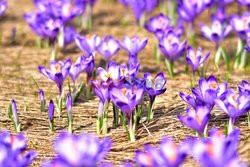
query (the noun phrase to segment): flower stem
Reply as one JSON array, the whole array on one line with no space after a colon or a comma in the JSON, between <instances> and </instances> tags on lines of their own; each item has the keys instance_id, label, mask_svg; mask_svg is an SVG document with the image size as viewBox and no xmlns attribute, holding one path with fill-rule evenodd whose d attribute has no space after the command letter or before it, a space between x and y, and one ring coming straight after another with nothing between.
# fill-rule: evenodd
<instances>
[{"instance_id":1,"label":"flower stem","mask_svg":"<svg viewBox=\"0 0 250 167\"><path fill-rule=\"evenodd\" d=\"M239 67L241 60L241 56L244 49L244 42L243 41L239 39L238 42L236 54L236 57L234 65L234 69L237 69Z\"/></svg>"},{"instance_id":2,"label":"flower stem","mask_svg":"<svg viewBox=\"0 0 250 167\"><path fill-rule=\"evenodd\" d=\"M68 122L68 132L71 133L72 133L72 122L74 121L70 120Z\"/></svg>"},{"instance_id":3,"label":"flower stem","mask_svg":"<svg viewBox=\"0 0 250 167\"><path fill-rule=\"evenodd\" d=\"M174 77L174 63L173 62L166 59L165 62L166 65L171 78L173 79Z\"/></svg>"},{"instance_id":4,"label":"flower stem","mask_svg":"<svg viewBox=\"0 0 250 167\"><path fill-rule=\"evenodd\" d=\"M158 44L156 44L154 50L154 56L157 64L160 64L160 54L161 56Z\"/></svg>"},{"instance_id":5,"label":"flower stem","mask_svg":"<svg viewBox=\"0 0 250 167\"><path fill-rule=\"evenodd\" d=\"M51 47L51 54L50 61L52 61L56 59L56 51L57 53L56 48L56 44L53 44Z\"/></svg>"},{"instance_id":6,"label":"flower stem","mask_svg":"<svg viewBox=\"0 0 250 167\"><path fill-rule=\"evenodd\" d=\"M153 118L154 116L153 108L154 104L154 100L149 100L148 108L148 112L147 119L149 123Z\"/></svg>"},{"instance_id":7,"label":"flower stem","mask_svg":"<svg viewBox=\"0 0 250 167\"><path fill-rule=\"evenodd\" d=\"M54 132L54 118L50 123L49 121L50 131L50 132Z\"/></svg>"},{"instance_id":8,"label":"flower stem","mask_svg":"<svg viewBox=\"0 0 250 167\"><path fill-rule=\"evenodd\" d=\"M133 123L133 118L131 118L129 124L129 138L131 142L135 142L136 138L135 140L135 125Z\"/></svg>"},{"instance_id":9,"label":"flower stem","mask_svg":"<svg viewBox=\"0 0 250 167\"><path fill-rule=\"evenodd\" d=\"M60 119L62 108L62 99L61 95L58 99L58 103L57 108L59 116Z\"/></svg>"},{"instance_id":10,"label":"flower stem","mask_svg":"<svg viewBox=\"0 0 250 167\"><path fill-rule=\"evenodd\" d=\"M249 127L250 125L250 112L247 112L248 125Z\"/></svg>"},{"instance_id":11,"label":"flower stem","mask_svg":"<svg viewBox=\"0 0 250 167\"><path fill-rule=\"evenodd\" d=\"M233 127L235 122L235 119L233 118L229 118L228 130L227 131L229 135L233 130L235 128Z\"/></svg>"}]
</instances>

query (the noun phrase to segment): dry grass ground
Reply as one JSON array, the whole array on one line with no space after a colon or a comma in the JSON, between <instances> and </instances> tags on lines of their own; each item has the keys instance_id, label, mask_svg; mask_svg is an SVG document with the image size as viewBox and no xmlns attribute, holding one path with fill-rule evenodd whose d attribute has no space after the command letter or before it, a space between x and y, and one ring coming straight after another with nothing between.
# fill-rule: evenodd
<instances>
[{"instance_id":1,"label":"dry grass ground","mask_svg":"<svg viewBox=\"0 0 250 167\"><path fill-rule=\"evenodd\" d=\"M39 109L40 105L37 94L39 90L32 78L34 78L38 84L45 92L47 102L52 98L56 98L57 90L56 85L44 77L37 70L38 65L48 65L50 49L39 49L34 46L35 35L26 24L22 17L23 13L31 10L34 8L30 0L13 0L9 2L9 7L6 16L0 20L0 26L3 33L3 40L0 46L0 126L2 130L7 130L14 133L14 129L10 121L7 116L7 107L13 97L17 101L20 121L22 125L22 132L27 136L29 148L37 150L39 155L32 166L38 166L45 159L50 158L54 155L53 146L53 141L59 132L65 129L67 124L66 111L63 111L63 117L59 120L56 114L55 122L56 134L49 133L48 124L47 113L40 113ZM179 97L179 91L190 93L190 86L189 77L185 72L184 57L177 64L177 77L173 80L169 79L167 83L167 89L166 93L157 98L155 108L155 119L150 123L139 127L137 131L137 141L133 143L128 142L126 134L122 127L111 128L108 135L113 141L113 146L111 151L106 160L118 164L124 161L133 159L134 151L142 148L145 143L158 144L162 136L172 136L178 142L186 137L194 135L193 131L186 128L178 121L177 114L184 113L186 105ZM141 65L141 75L145 72L150 72L155 74L163 70L168 77L166 69L163 62L158 65L154 62L153 50L156 40L153 35L149 34L146 30L141 29L134 25L133 16L129 14L129 21L127 26L121 26L120 21L123 17L125 12L124 8L119 4L115 4L109 5L99 1L96 6L94 12L94 26L90 33L102 36L110 34L119 39L126 35L130 36L137 34L142 37L148 36L149 42L145 50L140 53L139 58ZM74 133L95 133L98 98L94 96L87 100L83 94L79 101L73 108L74 123L73 127ZM240 128L241 132L239 151L242 160L250 164L250 128L247 124L246 117L242 117L236 121L236 126ZM236 89L236 85L240 83L242 79L250 81L250 73L245 71L235 71L230 73L229 86ZM216 109L212 113L212 118L209 123L209 127L223 128L224 124L227 120L227 116ZM213 68L213 60L211 57L207 73L207 75L214 74L223 82L227 73L223 64L219 71ZM82 53L74 46L70 46L67 52L60 53L59 59L64 59L70 57L74 59ZM231 52L235 50L237 41L235 34L223 41L223 45ZM206 51L211 51L213 56L214 46L208 41L199 35L198 43ZM113 59L119 63L126 62L128 56L122 49ZM16 42L10 42L11 28L17 28L17 37ZM102 56L96 55L96 66L103 66ZM209 22L206 11L200 18L198 22ZM187 166L194 163L191 159L184 164ZM232 6L230 11L234 11L236 6ZM84 80L84 75L80 77Z\"/></svg>"}]
</instances>

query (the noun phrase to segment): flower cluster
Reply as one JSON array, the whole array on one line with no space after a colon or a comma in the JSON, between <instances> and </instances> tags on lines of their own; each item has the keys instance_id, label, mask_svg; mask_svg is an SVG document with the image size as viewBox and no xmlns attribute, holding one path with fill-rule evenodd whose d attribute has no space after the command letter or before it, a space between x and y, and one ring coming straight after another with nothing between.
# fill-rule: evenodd
<instances>
[{"instance_id":1,"label":"flower cluster","mask_svg":"<svg viewBox=\"0 0 250 167\"><path fill-rule=\"evenodd\" d=\"M25 137L23 134L19 134L15 136L10 134L9 132L1 131L0 134L0 166L9 166L22 167L29 166L35 159L37 155L37 154L34 150L27 152L27 147L26 142L27 142Z\"/></svg>"}]
</instances>

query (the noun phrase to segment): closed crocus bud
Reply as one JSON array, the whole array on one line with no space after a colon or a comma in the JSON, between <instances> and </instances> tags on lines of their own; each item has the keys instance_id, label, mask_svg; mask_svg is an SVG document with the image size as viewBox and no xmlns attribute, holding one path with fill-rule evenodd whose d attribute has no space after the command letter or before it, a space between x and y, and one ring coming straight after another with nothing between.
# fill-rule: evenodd
<instances>
[{"instance_id":1,"label":"closed crocus bud","mask_svg":"<svg viewBox=\"0 0 250 167\"><path fill-rule=\"evenodd\" d=\"M50 100L49 106L48 109L48 113L50 126L50 130L53 131L54 131L54 104L53 100Z\"/></svg>"},{"instance_id":2,"label":"closed crocus bud","mask_svg":"<svg viewBox=\"0 0 250 167\"><path fill-rule=\"evenodd\" d=\"M41 107L40 108L41 112L44 112L45 110L45 102L44 93L42 89L40 89L39 94L39 98L41 103Z\"/></svg>"},{"instance_id":3,"label":"closed crocus bud","mask_svg":"<svg viewBox=\"0 0 250 167\"><path fill-rule=\"evenodd\" d=\"M16 103L14 99L12 99L11 108L12 120L15 128L18 133L20 130L20 126L18 122L18 118L17 109Z\"/></svg>"}]
</instances>

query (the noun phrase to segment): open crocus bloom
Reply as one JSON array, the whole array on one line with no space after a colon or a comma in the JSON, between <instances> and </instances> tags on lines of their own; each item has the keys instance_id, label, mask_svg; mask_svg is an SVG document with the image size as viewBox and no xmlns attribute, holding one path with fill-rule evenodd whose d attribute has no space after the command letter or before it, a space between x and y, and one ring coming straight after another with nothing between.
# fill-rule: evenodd
<instances>
[{"instance_id":1,"label":"open crocus bloom","mask_svg":"<svg viewBox=\"0 0 250 167\"><path fill-rule=\"evenodd\" d=\"M129 69L126 64L121 64L120 67L120 77L136 77L139 71L140 67L140 63L136 63L138 64L135 66L129 66Z\"/></svg>"},{"instance_id":2,"label":"open crocus bloom","mask_svg":"<svg viewBox=\"0 0 250 167\"><path fill-rule=\"evenodd\" d=\"M157 96L164 93L166 90L165 85L167 81L167 80L162 72L158 73L155 77L156 78L152 78L151 74L149 73L145 73L144 76L145 81L146 79L145 86L145 90L148 94L150 98L151 102L151 105L154 101L156 96Z\"/></svg>"},{"instance_id":3,"label":"open crocus bloom","mask_svg":"<svg viewBox=\"0 0 250 167\"><path fill-rule=\"evenodd\" d=\"M223 38L224 38L231 32L232 28L230 25L223 26L225 25L221 24L223 23L217 19L213 20L211 28L210 28L207 26L202 24L200 27L201 27L201 31L204 36L211 41L215 43L218 47L220 43Z\"/></svg>"},{"instance_id":4,"label":"open crocus bloom","mask_svg":"<svg viewBox=\"0 0 250 167\"><path fill-rule=\"evenodd\" d=\"M25 153L23 152L27 150L26 140L25 136L23 134L19 134L15 136L10 134L9 132L0 132L0 151L0 166L15 166L19 167L24 166L29 166L36 157L37 155L38 154L34 151L30 151Z\"/></svg>"},{"instance_id":5,"label":"open crocus bloom","mask_svg":"<svg viewBox=\"0 0 250 167\"><path fill-rule=\"evenodd\" d=\"M182 54L185 49L186 44L186 40L185 40L181 43L180 44L179 38L173 31L169 31L168 33L164 35L160 42L159 46L166 59L167 59L172 62L173 62Z\"/></svg>"},{"instance_id":6,"label":"open crocus bloom","mask_svg":"<svg viewBox=\"0 0 250 167\"><path fill-rule=\"evenodd\" d=\"M194 51L192 47L190 45L187 50L187 54L186 59L187 63L191 65L193 71L196 71L200 65L201 65L206 61L210 54L210 52L208 52L203 58L202 55L202 49L200 48L197 49L196 54Z\"/></svg>"},{"instance_id":7,"label":"open crocus bloom","mask_svg":"<svg viewBox=\"0 0 250 167\"><path fill-rule=\"evenodd\" d=\"M171 167L177 167L181 165L185 159L187 154L187 150L181 145L177 146L173 141L171 138L166 137L164 138L163 138L159 147L159 149L149 145L145 145L144 150L145 151L138 150L136 153L135 158L136 164L140 167L147 167L151 166L158 167L166 166Z\"/></svg>"},{"instance_id":8,"label":"open crocus bloom","mask_svg":"<svg viewBox=\"0 0 250 167\"><path fill-rule=\"evenodd\" d=\"M215 103L217 106L219 108L224 112L230 117L231 125L234 125L236 118L247 113L249 111L250 107L250 95L246 93L242 93L238 95L232 90L230 88L227 92L226 97L227 98L223 101L219 99L215 99ZM230 128L232 128L231 126Z\"/></svg>"},{"instance_id":9,"label":"open crocus bloom","mask_svg":"<svg viewBox=\"0 0 250 167\"><path fill-rule=\"evenodd\" d=\"M239 136L239 131L237 128L226 137L224 136L223 132L216 129L212 129L210 132L209 138L205 138L200 140L195 141L192 147L192 151L194 156L199 162L202 166L207 167L211 167L211 166L215 167L230 166L240 167L244 167L247 165L242 164L239 160L237 153L237 148Z\"/></svg>"},{"instance_id":10,"label":"open crocus bloom","mask_svg":"<svg viewBox=\"0 0 250 167\"><path fill-rule=\"evenodd\" d=\"M182 92L180 92L179 96L181 97L183 101L184 101L188 104L194 108L196 108L198 106L203 104L202 101L201 101L194 96L193 94L191 95L187 95Z\"/></svg>"},{"instance_id":11,"label":"open crocus bloom","mask_svg":"<svg viewBox=\"0 0 250 167\"><path fill-rule=\"evenodd\" d=\"M119 67L116 63L115 61L111 61L108 65L108 71L107 71L101 67L98 68L97 71L98 74L101 79L106 82L109 78L110 79L114 81L118 81L118 80L120 76L120 72Z\"/></svg>"},{"instance_id":12,"label":"open crocus bloom","mask_svg":"<svg viewBox=\"0 0 250 167\"><path fill-rule=\"evenodd\" d=\"M242 40L246 40L247 39L247 35L249 30L250 20L250 13L245 13L241 16L237 16L239 15L232 16L231 20L231 24L234 29L237 33L240 39L241 38Z\"/></svg>"},{"instance_id":13,"label":"open crocus bloom","mask_svg":"<svg viewBox=\"0 0 250 167\"><path fill-rule=\"evenodd\" d=\"M178 115L179 120L186 126L192 129L197 131L201 137L202 135L203 137L204 130L209 120L210 116L210 111L211 111L208 107L204 106L197 106L196 109L193 109L187 108L187 116L184 117L180 115Z\"/></svg>"},{"instance_id":14,"label":"open crocus bloom","mask_svg":"<svg viewBox=\"0 0 250 167\"><path fill-rule=\"evenodd\" d=\"M242 79L242 83L239 85L238 86L239 92L241 93L245 92L249 94L250 96L250 85L247 81L243 80Z\"/></svg>"},{"instance_id":15,"label":"open crocus bloom","mask_svg":"<svg viewBox=\"0 0 250 167\"><path fill-rule=\"evenodd\" d=\"M112 100L117 107L121 109L122 113L123 112L127 119L129 121L131 117L131 114L135 108L140 102L142 98L144 93L144 89L138 85L134 85L130 84L128 85L123 85L123 87L122 88L118 88L114 87L114 88L110 90L110 96Z\"/></svg>"},{"instance_id":16,"label":"open crocus bloom","mask_svg":"<svg viewBox=\"0 0 250 167\"><path fill-rule=\"evenodd\" d=\"M101 40L99 36L95 35L87 35L82 37L79 35L75 35L75 41L77 45L82 51L86 52L86 54L91 54L95 52L97 48L100 44Z\"/></svg>"},{"instance_id":17,"label":"open crocus bloom","mask_svg":"<svg viewBox=\"0 0 250 167\"><path fill-rule=\"evenodd\" d=\"M202 0L182 0L178 5L178 13L181 18L187 22L193 22L196 17L203 11L206 5L205 4Z\"/></svg>"},{"instance_id":18,"label":"open crocus bloom","mask_svg":"<svg viewBox=\"0 0 250 167\"><path fill-rule=\"evenodd\" d=\"M212 108L214 105L214 99L217 98L222 99L222 101L225 97L227 89L227 83L225 82L220 84L218 83L216 78L212 75L207 78L208 79L201 78L198 83L198 88L193 88L192 91L196 98L203 102L203 103L208 105Z\"/></svg>"},{"instance_id":19,"label":"open crocus bloom","mask_svg":"<svg viewBox=\"0 0 250 167\"><path fill-rule=\"evenodd\" d=\"M120 49L119 47L119 43L111 36L107 36L103 38L99 46L98 45L98 50L101 55L105 57L107 61L109 61L111 57L115 55L119 50Z\"/></svg>"},{"instance_id":20,"label":"open crocus bloom","mask_svg":"<svg viewBox=\"0 0 250 167\"><path fill-rule=\"evenodd\" d=\"M1 17L6 10L8 5L7 3L7 0L1 0L0 3L0 15Z\"/></svg>"},{"instance_id":21,"label":"open crocus bloom","mask_svg":"<svg viewBox=\"0 0 250 167\"><path fill-rule=\"evenodd\" d=\"M74 83L75 85L76 83L78 78L81 73L84 72L87 67L84 61L85 60L84 56L79 56L81 57L78 57L74 65L72 65L70 69L69 74L71 78Z\"/></svg>"},{"instance_id":22,"label":"open crocus bloom","mask_svg":"<svg viewBox=\"0 0 250 167\"><path fill-rule=\"evenodd\" d=\"M71 59L68 59L63 62L59 62L53 61L50 62L50 69L47 69L43 66L39 66L38 68L41 74L48 78L56 83L59 89L59 94L60 98L62 96L63 84L63 83L65 79L68 75L71 67L72 61Z\"/></svg>"},{"instance_id":23,"label":"open crocus bloom","mask_svg":"<svg viewBox=\"0 0 250 167\"><path fill-rule=\"evenodd\" d=\"M144 49L148 41L148 40L149 39L145 38L141 40L140 39L138 36L134 36L131 38L130 38L127 36L126 35L123 39L123 42L120 41L119 43L122 48L126 50L129 54L133 55L137 55L140 51Z\"/></svg>"},{"instance_id":24,"label":"open crocus bloom","mask_svg":"<svg viewBox=\"0 0 250 167\"><path fill-rule=\"evenodd\" d=\"M112 141L107 138L101 140L93 135L89 134L72 135L70 134L65 133L61 133L55 142L55 145L54 145L57 156L52 161L47 164L49 167L62 166L95 166L103 160L110 150L112 145Z\"/></svg>"}]
</instances>

